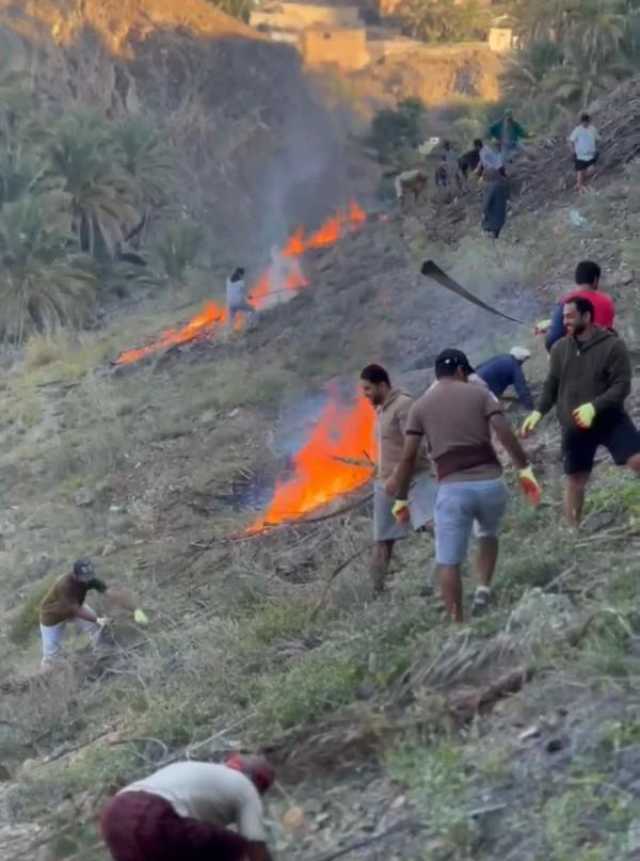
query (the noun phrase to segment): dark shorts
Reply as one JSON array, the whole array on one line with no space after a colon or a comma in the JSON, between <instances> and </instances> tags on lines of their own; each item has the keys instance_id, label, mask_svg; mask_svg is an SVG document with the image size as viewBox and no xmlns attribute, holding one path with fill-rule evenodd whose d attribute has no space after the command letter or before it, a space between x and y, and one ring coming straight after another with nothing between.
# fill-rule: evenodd
<instances>
[{"instance_id":1,"label":"dark shorts","mask_svg":"<svg viewBox=\"0 0 640 861\"><path fill-rule=\"evenodd\" d=\"M238 834L222 827L212 825L178 815L167 801L151 793L132 791L116 795L104 808L101 815L101 830L114 861L243 861L247 856L248 842Z\"/></svg>"},{"instance_id":2,"label":"dark shorts","mask_svg":"<svg viewBox=\"0 0 640 861\"><path fill-rule=\"evenodd\" d=\"M564 430L562 444L564 459L564 471L566 475L591 472L598 447L603 446L608 450L617 465L624 465L632 456L640 453L640 433L626 413L615 411L597 416L591 429L585 430L574 428Z\"/></svg>"},{"instance_id":3,"label":"dark shorts","mask_svg":"<svg viewBox=\"0 0 640 861\"><path fill-rule=\"evenodd\" d=\"M574 158L575 168L577 172L585 171L596 164L598 159L597 154L593 159L589 160L582 160Z\"/></svg>"}]
</instances>

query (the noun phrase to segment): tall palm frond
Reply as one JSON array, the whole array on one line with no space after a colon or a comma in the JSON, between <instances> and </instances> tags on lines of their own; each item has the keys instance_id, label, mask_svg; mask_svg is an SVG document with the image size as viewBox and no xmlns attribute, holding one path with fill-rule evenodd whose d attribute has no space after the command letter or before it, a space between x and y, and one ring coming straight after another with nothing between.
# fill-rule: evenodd
<instances>
[{"instance_id":1,"label":"tall palm frond","mask_svg":"<svg viewBox=\"0 0 640 861\"><path fill-rule=\"evenodd\" d=\"M122 165L127 175L132 178L135 184L135 193L140 206L160 206L167 201L170 194L175 166L175 162L171 149L162 138L160 132L142 117L129 117L115 127L112 137L122 156Z\"/></svg>"},{"instance_id":2,"label":"tall palm frond","mask_svg":"<svg viewBox=\"0 0 640 861\"><path fill-rule=\"evenodd\" d=\"M109 256L113 256L127 228L139 221L139 214L134 206L135 191L131 177L127 177L122 165L123 154L110 135L108 126L95 114L78 113L68 116L60 123L50 145L50 157L53 173L60 177L65 191L71 196L75 230L79 237L82 250L94 256L101 246Z\"/></svg>"},{"instance_id":3,"label":"tall palm frond","mask_svg":"<svg viewBox=\"0 0 640 861\"><path fill-rule=\"evenodd\" d=\"M0 213L0 333L5 340L20 342L32 331L51 331L66 325L80 326L86 323L95 302L95 279L84 265L82 258L73 254L73 237L55 227L50 230L48 214L52 207L44 196L27 195L12 203L5 204Z\"/></svg>"}]
</instances>

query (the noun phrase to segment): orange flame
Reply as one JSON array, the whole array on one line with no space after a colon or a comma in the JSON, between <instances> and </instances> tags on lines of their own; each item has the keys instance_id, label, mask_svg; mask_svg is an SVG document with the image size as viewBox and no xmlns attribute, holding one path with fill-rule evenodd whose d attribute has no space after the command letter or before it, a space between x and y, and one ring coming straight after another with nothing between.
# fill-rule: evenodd
<instances>
[{"instance_id":1,"label":"orange flame","mask_svg":"<svg viewBox=\"0 0 640 861\"><path fill-rule=\"evenodd\" d=\"M209 301L201 311L180 329L169 329L162 333L158 339L143 348L127 350L119 355L114 363L118 365L129 364L155 353L193 340L199 337L210 337L226 324L228 317L227 310ZM320 228L306 239L303 227L297 228L287 241L280 253L282 258L298 258L309 250L329 247L337 242L347 229L355 230L366 221L366 214L355 201L351 201L346 212L339 212L327 220ZM262 274L249 292L249 301L258 310L268 304L272 295L275 291L272 267L268 267ZM284 276L284 290L294 292L308 286L309 282L305 277L298 265L291 265ZM242 329L242 323L237 319L236 329Z\"/></svg>"},{"instance_id":2,"label":"orange flame","mask_svg":"<svg viewBox=\"0 0 640 861\"><path fill-rule=\"evenodd\" d=\"M293 459L294 473L293 477L277 484L273 497L265 513L249 528L248 532L255 532L264 528L300 518L326 505L338 497L359 488L370 480L372 474L371 467L345 463L344 458L359 461L375 457L375 414L368 401L361 397L351 406L347 406L332 397L325 407L308 440Z\"/></svg>"}]
</instances>

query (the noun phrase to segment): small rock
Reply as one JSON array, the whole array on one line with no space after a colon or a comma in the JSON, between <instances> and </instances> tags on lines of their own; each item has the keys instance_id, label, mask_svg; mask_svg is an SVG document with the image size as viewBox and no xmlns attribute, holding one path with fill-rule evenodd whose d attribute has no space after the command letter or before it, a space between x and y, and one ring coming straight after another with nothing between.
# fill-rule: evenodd
<instances>
[{"instance_id":1,"label":"small rock","mask_svg":"<svg viewBox=\"0 0 640 861\"><path fill-rule=\"evenodd\" d=\"M305 815L303 809L298 806L293 806L284 814L281 821L283 828L289 832L299 831L305 824Z\"/></svg>"},{"instance_id":2,"label":"small rock","mask_svg":"<svg viewBox=\"0 0 640 861\"><path fill-rule=\"evenodd\" d=\"M209 409L204 411L199 418L199 422L204 425L210 425L214 423L217 415L216 411L213 409Z\"/></svg>"},{"instance_id":3,"label":"small rock","mask_svg":"<svg viewBox=\"0 0 640 861\"><path fill-rule=\"evenodd\" d=\"M93 491L87 488L82 488L73 494L73 501L76 506L83 507L91 506L95 500L95 495Z\"/></svg>"},{"instance_id":4,"label":"small rock","mask_svg":"<svg viewBox=\"0 0 640 861\"><path fill-rule=\"evenodd\" d=\"M11 773L7 767L0 762L0 782L11 781L12 777Z\"/></svg>"},{"instance_id":5,"label":"small rock","mask_svg":"<svg viewBox=\"0 0 640 861\"><path fill-rule=\"evenodd\" d=\"M540 736L540 728L537 726L532 726L520 733L518 737L519 741L523 742Z\"/></svg>"},{"instance_id":6,"label":"small rock","mask_svg":"<svg viewBox=\"0 0 640 861\"><path fill-rule=\"evenodd\" d=\"M391 805L391 810L396 810L402 807L406 804L407 799L405 795L401 795L396 798Z\"/></svg>"}]
</instances>

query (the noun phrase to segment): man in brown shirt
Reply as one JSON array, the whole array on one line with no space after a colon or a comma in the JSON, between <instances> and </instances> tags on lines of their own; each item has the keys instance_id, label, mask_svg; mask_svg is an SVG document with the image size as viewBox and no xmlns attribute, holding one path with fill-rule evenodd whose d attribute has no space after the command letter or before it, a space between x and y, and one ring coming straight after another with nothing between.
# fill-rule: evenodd
<instances>
[{"instance_id":1,"label":"man in brown shirt","mask_svg":"<svg viewBox=\"0 0 640 861\"><path fill-rule=\"evenodd\" d=\"M94 589L103 593L108 589L103 582L95 577L95 572L92 562L86 559L76 561L71 572L59 578L45 596L40 607L40 626L42 645L42 669L49 669L60 656L67 622L74 622L78 628L88 634L94 645L98 642L105 620L97 617L93 610L84 603L88 591Z\"/></svg>"},{"instance_id":2,"label":"man in brown shirt","mask_svg":"<svg viewBox=\"0 0 640 861\"><path fill-rule=\"evenodd\" d=\"M408 506L401 521L395 520L392 510L397 488L395 474L403 453L406 424L413 400L409 395L392 386L387 370L378 365L369 365L361 372L361 384L363 393L377 411L377 449L376 480L374 488L374 550L370 567L374 593L379 595L384 589L395 541L407 537L410 525L416 530L424 527L432 521L436 490L436 485L430 473L430 464L425 446L421 447L417 455L414 475L408 491Z\"/></svg>"},{"instance_id":3,"label":"man in brown shirt","mask_svg":"<svg viewBox=\"0 0 640 861\"><path fill-rule=\"evenodd\" d=\"M465 354L458 350L449 349L442 352L436 360L435 370L438 383L414 403L407 420L406 439L401 463L396 473L397 495L393 513L401 513L407 505L407 492L421 445L425 439L435 466L439 485L435 508L436 557L444 603L455 622L463 622L462 587L460 570L473 528L478 541L476 572L479 583L473 602L473 612L478 613L487 608L490 598L490 586L497 560L499 526L507 504L507 490L502 479L502 468L491 442L492 430L519 470L520 481L526 493L538 487L520 443L503 415L497 400L486 388L468 383L473 371Z\"/></svg>"}]
</instances>

